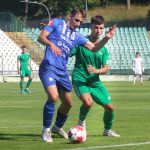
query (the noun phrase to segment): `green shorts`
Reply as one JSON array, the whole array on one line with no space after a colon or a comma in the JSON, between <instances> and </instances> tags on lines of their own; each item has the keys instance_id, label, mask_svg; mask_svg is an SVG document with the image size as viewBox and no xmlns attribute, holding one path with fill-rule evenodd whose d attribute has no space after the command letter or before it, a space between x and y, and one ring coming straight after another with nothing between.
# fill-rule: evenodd
<instances>
[{"instance_id":1,"label":"green shorts","mask_svg":"<svg viewBox=\"0 0 150 150\"><path fill-rule=\"evenodd\" d=\"M20 72L20 76L23 77L31 77L32 75L31 70L27 69L21 69Z\"/></svg>"},{"instance_id":2,"label":"green shorts","mask_svg":"<svg viewBox=\"0 0 150 150\"><path fill-rule=\"evenodd\" d=\"M109 93L103 84L101 82L100 84L96 86L90 86L85 84L87 83L79 82L74 82L73 86L76 94L78 97L83 94L85 93L89 93L92 97L95 102L100 105L106 105L110 103L111 103L112 100Z\"/></svg>"}]
</instances>

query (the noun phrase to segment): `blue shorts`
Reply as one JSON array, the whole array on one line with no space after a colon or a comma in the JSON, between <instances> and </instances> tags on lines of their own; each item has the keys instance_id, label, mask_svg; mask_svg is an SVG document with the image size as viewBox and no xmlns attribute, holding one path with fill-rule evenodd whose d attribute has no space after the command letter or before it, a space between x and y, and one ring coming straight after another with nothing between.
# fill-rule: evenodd
<instances>
[{"instance_id":1,"label":"blue shorts","mask_svg":"<svg viewBox=\"0 0 150 150\"><path fill-rule=\"evenodd\" d=\"M72 85L70 81L69 76L66 70L60 70L60 69L53 66L51 66L47 69L46 70L44 66L44 69L41 64L39 71L39 75L40 79L43 84L43 85L46 90L49 86L56 85L57 87L59 92L65 92L63 91L71 92L72 90Z\"/></svg>"}]
</instances>

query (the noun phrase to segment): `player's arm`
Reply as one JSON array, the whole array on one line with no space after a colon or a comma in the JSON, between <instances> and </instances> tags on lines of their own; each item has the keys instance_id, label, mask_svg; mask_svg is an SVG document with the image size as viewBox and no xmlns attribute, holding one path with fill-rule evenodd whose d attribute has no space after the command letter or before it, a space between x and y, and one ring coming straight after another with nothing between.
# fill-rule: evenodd
<instances>
[{"instance_id":1,"label":"player's arm","mask_svg":"<svg viewBox=\"0 0 150 150\"><path fill-rule=\"evenodd\" d=\"M61 50L57 47L56 47L54 43L52 43L49 39L48 41L48 37L50 33L48 31L44 30L42 30L38 38L38 41L43 44L47 46L50 46L52 50L56 55L60 55L61 54Z\"/></svg>"},{"instance_id":2,"label":"player's arm","mask_svg":"<svg viewBox=\"0 0 150 150\"><path fill-rule=\"evenodd\" d=\"M143 73L144 71L144 63L143 58L141 63L142 69Z\"/></svg>"},{"instance_id":3,"label":"player's arm","mask_svg":"<svg viewBox=\"0 0 150 150\"><path fill-rule=\"evenodd\" d=\"M30 60L29 58L28 65L31 71L33 71L31 64L31 58Z\"/></svg>"},{"instance_id":4,"label":"player's arm","mask_svg":"<svg viewBox=\"0 0 150 150\"><path fill-rule=\"evenodd\" d=\"M132 63L133 71L135 71L135 63L133 58Z\"/></svg>"},{"instance_id":5,"label":"player's arm","mask_svg":"<svg viewBox=\"0 0 150 150\"><path fill-rule=\"evenodd\" d=\"M96 51L102 48L103 46L104 48L104 46L108 41L110 39L115 35L116 30L116 26L114 26L110 28L106 33L105 37L100 41L96 44L93 44L93 43L89 41L85 44L83 45L90 50Z\"/></svg>"},{"instance_id":6,"label":"player's arm","mask_svg":"<svg viewBox=\"0 0 150 150\"><path fill-rule=\"evenodd\" d=\"M104 65L102 68L98 69L94 68L92 65L88 65L88 72L90 73L94 73L99 75L100 74L106 74L108 71L109 70L109 66L108 65Z\"/></svg>"},{"instance_id":7,"label":"player's arm","mask_svg":"<svg viewBox=\"0 0 150 150\"><path fill-rule=\"evenodd\" d=\"M20 61L18 57L17 59L17 69L19 75L20 73Z\"/></svg>"}]
</instances>

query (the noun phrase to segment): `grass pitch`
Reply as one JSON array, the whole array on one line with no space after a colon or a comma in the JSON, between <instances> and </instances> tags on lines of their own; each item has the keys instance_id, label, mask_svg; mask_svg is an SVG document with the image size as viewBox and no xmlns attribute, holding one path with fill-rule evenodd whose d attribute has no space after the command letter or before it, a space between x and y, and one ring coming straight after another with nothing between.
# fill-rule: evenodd
<instances>
[{"instance_id":1,"label":"grass pitch","mask_svg":"<svg viewBox=\"0 0 150 150\"><path fill-rule=\"evenodd\" d=\"M41 83L33 83L31 87L33 93L21 95L19 92L19 83L4 83L0 84L0 150L55 150L72 149L76 150L83 149L85 150L90 149L99 149L122 150L150 150L150 85L150 81L145 81L142 88L138 82L136 86L133 86L131 82L104 82L112 97L115 108L115 115L116 115L114 124L113 129L118 132L121 136L120 138L104 137L102 136L103 128L102 115L103 117L103 110L99 105L94 104L89 115L87 119L87 132L88 134L86 143L80 144L70 144L68 140L61 138L57 136L54 136L53 143L43 143L41 140L42 118L42 111L44 103L46 99L46 95L42 87ZM67 121L64 128L67 132L72 125L76 125L78 117L79 108L81 103L78 99L73 92L74 105L71 110ZM59 104L59 100L55 108L57 109L60 103ZM56 112L55 114L53 122L55 121Z\"/></svg>"}]
</instances>

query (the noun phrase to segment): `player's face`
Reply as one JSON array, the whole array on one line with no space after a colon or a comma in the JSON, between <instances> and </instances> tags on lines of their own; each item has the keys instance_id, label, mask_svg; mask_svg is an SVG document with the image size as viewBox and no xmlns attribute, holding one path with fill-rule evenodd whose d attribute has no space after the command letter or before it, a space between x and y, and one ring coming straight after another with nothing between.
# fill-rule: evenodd
<instances>
[{"instance_id":1,"label":"player's face","mask_svg":"<svg viewBox=\"0 0 150 150\"><path fill-rule=\"evenodd\" d=\"M23 48L22 51L24 53L25 53L29 50L27 48Z\"/></svg>"},{"instance_id":2,"label":"player's face","mask_svg":"<svg viewBox=\"0 0 150 150\"><path fill-rule=\"evenodd\" d=\"M70 16L69 25L71 29L75 29L79 27L84 21L83 17L82 17L81 13L76 13L78 14L72 15Z\"/></svg>"},{"instance_id":3,"label":"player's face","mask_svg":"<svg viewBox=\"0 0 150 150\"><path fill-rule=\"evenodd\" d=\"M99 24L101 25L92 25L91 28L91 33L95 38L99 38L100 35L102 35L104 28L104 24Z\"/></svg>"}]
</instances>

